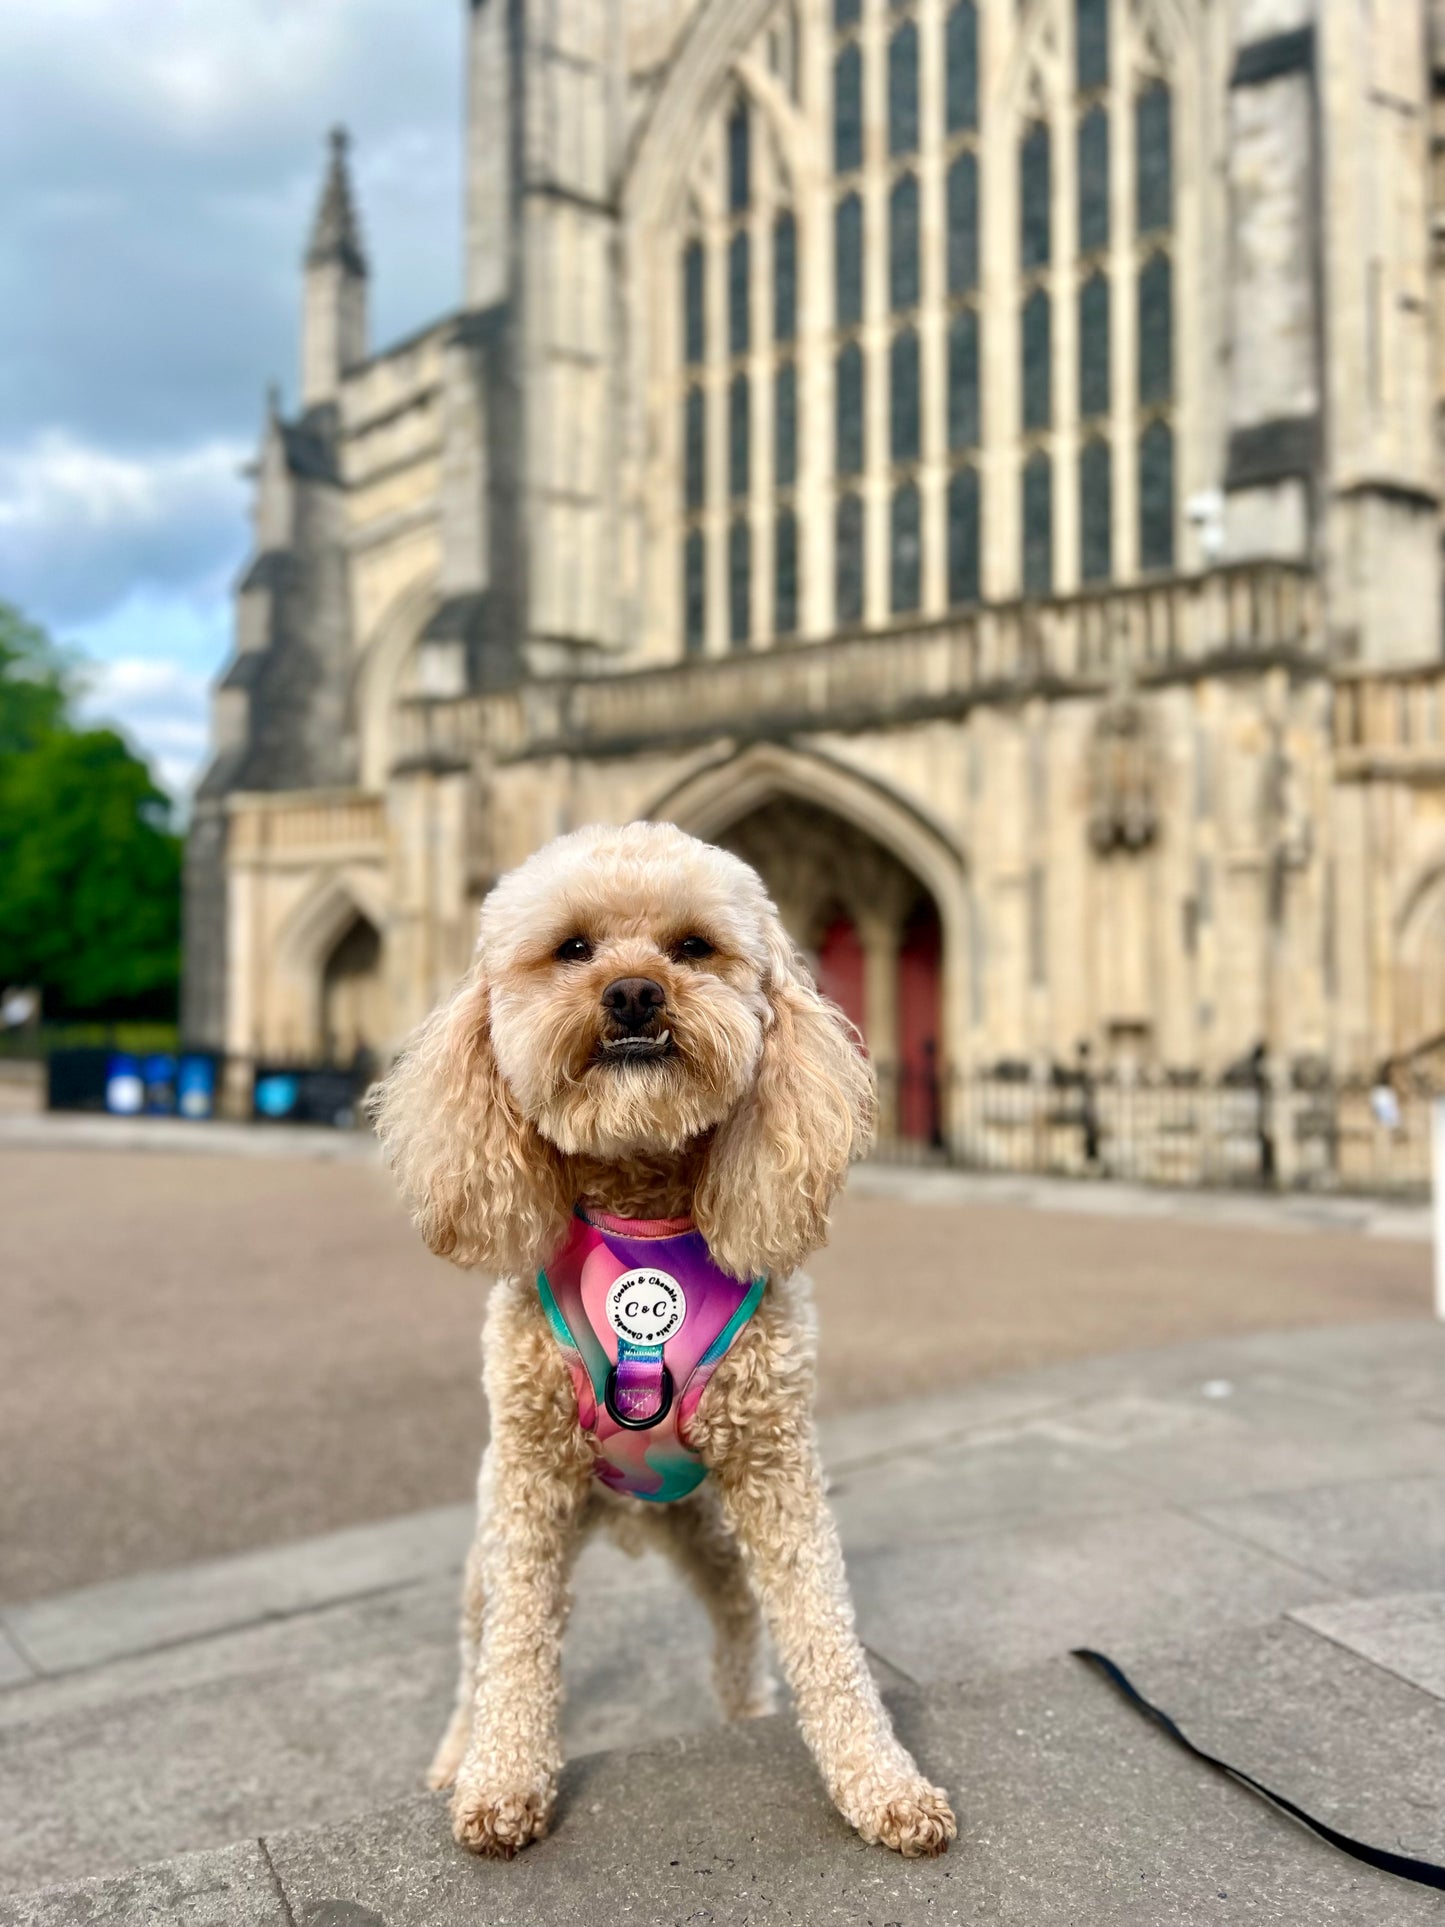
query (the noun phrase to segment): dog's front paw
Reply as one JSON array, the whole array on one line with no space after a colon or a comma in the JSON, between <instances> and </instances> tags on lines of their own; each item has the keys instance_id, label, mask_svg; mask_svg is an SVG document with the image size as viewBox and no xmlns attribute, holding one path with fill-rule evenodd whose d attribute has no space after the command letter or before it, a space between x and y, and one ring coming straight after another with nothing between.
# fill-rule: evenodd
<instances>
[{"instance_id":1,"label":"dog's front paw","mask_svg":"<svg viewBox=\"0 0 1445 1927\"><path fill-rule=\"evenodd\" d=\"M503 1789L470 1781L464 1776L459 1780L451 1804L452 1828L456 1842L471 1852L487 1857L509 1859L534 1840L544 1837L550 1825L556 1792L555 1780L549 1777L533 1785Z\"/></svg>"},{"instance_id":2,"label":"dog's front paw","mask_svg":"<svg viewBox=\"0 0 1445 1927\"><path fill-rule=\"evenodd\" d=\"M863 1810L846 1814L864 1840L870 1844L881 1844L907 1857L935 1857L945 1852L957 1835L957 1822L943 1791L920 1778L901 1787L879 1790Z\"/></svg>"}]
</instances>

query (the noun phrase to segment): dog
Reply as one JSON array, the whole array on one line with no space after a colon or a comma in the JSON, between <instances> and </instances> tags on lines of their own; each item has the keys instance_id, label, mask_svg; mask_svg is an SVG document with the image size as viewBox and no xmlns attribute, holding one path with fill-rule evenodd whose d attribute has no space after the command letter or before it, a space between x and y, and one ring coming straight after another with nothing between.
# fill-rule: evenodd
<instances>
[{"instance_id":1,"label":"dog","mask_svg":"<svg viewBox=\"0 0 1445 1927\"><path fill-rule=\"evenodd\" d=\"M479 1478L477 1531L465 1568L458 1702L428 1779L452 1790L453 1834L470 1851L506 1859L549 1830L560 1772L560 1658L572 1563L585 1533L602 1521L625 1543L655 1539L698 1591L714 1628L714 1684L726 1718L761 1716L774 1706L764 1627L791 1688L801 1729L836 1808L863 1839L912 1856L941 1854L957 1833L953 1812L895 1736L857 1636L836 1529L826 1504L813 1418L814 1332L810 1287L797 1268L825 1241L830 1207L850 1164L872 1141L874 1080L851 1025L816 989L757 873L738 858L666 824L637 822L563 835L499 881L483 903L473 965L453 995L422 1025L374 1096L371 1113L401 1191L429 1248L459 1265L497 1274L484 1331L484 1380L492 1427ZM687 1300L728 1303L747 1294L680 1397L656 1338ZM668 1403L673 1471L701 1482L661 1504L603 1457L614 1444L642 1464L652 1413ZM589 1336L583 1299L601 1274L610 1295ZM559 1264L583 1279L566 1308ZM617 1404L624 1357L633 1407ZM602 1388L603 1340L617 1351Z\"/></svg>"}]
</instances>

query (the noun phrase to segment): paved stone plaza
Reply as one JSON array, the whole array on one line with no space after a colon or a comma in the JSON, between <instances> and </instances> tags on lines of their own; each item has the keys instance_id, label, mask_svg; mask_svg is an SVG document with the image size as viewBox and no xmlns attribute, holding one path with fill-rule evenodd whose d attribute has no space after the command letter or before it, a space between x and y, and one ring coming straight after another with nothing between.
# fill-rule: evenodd
<instances>
[{"instance_id":1,"label":"paved stone plaza","mask_svg":"<svg viewBox=\"0 0 1445 1927\"><path fill-rule=\"evenodd\" d=\"M910 1744L956 1797L961 1839L942 1862L911 1866L857 1842L830 1810L787 1716L728 1730L714 1724L702 1614L661 1564L589 1547L584 1599L568 1635L568 1767L555 1835L511 1866L481 1865L452 1848L441 1801L415 1790L452 1691L454 1602L478 1435L471 1287L418 1255L365 1160L102 1152L11 1143L0 1151L0 1207L15 1238L3 1313L17 1340L19 1415L5 1399L6 1567L0 1611L0 1927L452 1927L464 1922L1002 1922L1170 1927L1203 1919L1390 1927L1438 1918L1439 1899L1349 1862L1182 1756L1067 1655L1080 1642L1108 1651L1194 1735L1350 1833L1417 1857L1445 1856L1445 1331L1428 1319L1428 1251L1411 1212L1029 1187L865 1172L819 1270L824 1318L825 1447L864 1639Z\"/></svg>"}]
</instances>

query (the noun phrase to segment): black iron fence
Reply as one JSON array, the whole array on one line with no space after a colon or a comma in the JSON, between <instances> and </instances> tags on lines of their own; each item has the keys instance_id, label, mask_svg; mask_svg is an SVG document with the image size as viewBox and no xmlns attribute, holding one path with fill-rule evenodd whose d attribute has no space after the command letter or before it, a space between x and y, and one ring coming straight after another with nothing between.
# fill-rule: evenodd
<instances>
[{"instance_id":1,"label":"black iron fence","mask_svg":"<svg viewBox=\"0 0 1445 1927\"><path fill-rule=\"evenodd\" d=\"M1404 1087L1316 1077L1274 1081L1255 1069L1214 1082L1191 1076L1096 1075L1066 1067L1041 1074L1021 1065L969 1072L911 1071L879 1066L880 1109L877 1156L884 1161L1045 1176L1096 1177L1163 1185L1422 1192L1430 1183L1432 1087L1417 1080Z\"/></svg>"}]
</instances>

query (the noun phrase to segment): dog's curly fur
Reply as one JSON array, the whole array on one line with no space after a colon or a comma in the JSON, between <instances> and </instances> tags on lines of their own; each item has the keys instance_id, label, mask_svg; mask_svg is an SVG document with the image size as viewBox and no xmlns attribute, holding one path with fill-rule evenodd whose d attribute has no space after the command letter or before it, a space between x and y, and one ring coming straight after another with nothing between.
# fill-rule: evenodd
<instances>
[{"instance_id":1,"label":"dog's curly fur","mask_svg":"<svg viewBox=\"0 0 1445 1927\"><path fill-rule=\"evenodd\" d=\"M403 1193L430 1248L461 1265L498 1272L483 1343L492 1435L479 1478L478 1530L465 1577L459 1701L429 1776L434 1787L451 1786L455 1837L476 1852L508 1857L549 1828L559 1772L560 1652L572 1562L585 1530L604 1517L622 1538L656 1540L675 1560L707 1605L716 1635L715 1683L725 1715L745 1718L771 1709L763 1619L793 1692L801 1727L838 1809L863 1837L911 1855L942 1853L957 1830L947 1802L895 1739L855 1632L837 1535L826 1504L813 1426L814 1334L809 1288L796 1269L825 1239L831 1200L872 1133L873 1081L846 1019L817 993L756 873L738 859L666 825L638 823L563 836L499 882L484 904L474 965L454 995L426 1021L377 1093L373 1114ZM767 1274L765 1298L705 1390L689 1439L712 1475L690 1498L663 1507L612 1496L595 1479L567 1368L546 1324L532 1280L561 1242L578 1201L627 1217L693 1217L721 1268L741 1279ZM664 993L647 1053L608 1051L618 1032L601 994L620 978L647 978Z\"/></svg>"}]
</instances>

